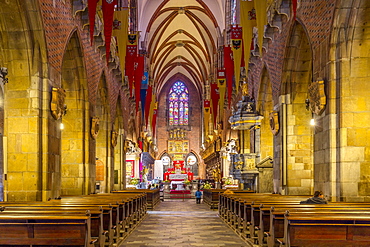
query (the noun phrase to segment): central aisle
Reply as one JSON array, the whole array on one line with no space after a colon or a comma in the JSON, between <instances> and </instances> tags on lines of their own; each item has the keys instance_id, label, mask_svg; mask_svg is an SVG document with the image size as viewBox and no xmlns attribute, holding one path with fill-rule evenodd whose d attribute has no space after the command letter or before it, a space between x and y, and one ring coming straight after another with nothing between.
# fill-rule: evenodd
<instances>
[{"instance_id":1,"label":"central aisle","mask_svg":"<svg viewBox=\"0 0 370 247\"><path fill-rule=\"evenodd\" d=\"M210 210L206 204L196 204L194 200L176 200L160 202L154 210L148 210L148 214L138 228L133 231L120 247L133 246L137 247L142 246L182 247L185 246L223 246L234 247L249 246L225 224L222 221L218 216L216 210Z\"/></svg>"}]
</instances>

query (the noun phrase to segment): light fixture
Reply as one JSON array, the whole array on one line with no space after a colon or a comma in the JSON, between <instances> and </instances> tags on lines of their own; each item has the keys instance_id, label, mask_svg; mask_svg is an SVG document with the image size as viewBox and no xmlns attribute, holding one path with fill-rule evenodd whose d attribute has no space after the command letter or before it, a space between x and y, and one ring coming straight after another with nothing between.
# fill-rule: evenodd
<instances>
[{"instance_id":1,"label":"light fixture","mask_svg":"<svg viewBox=\"0 0 370 247\"><path fill-rule=\"evenodd\" d=\"M64 130L64 125L61 121L60 126L60 130Z\"/></svg>"},{"instance_id":2,"label":"light fixture","mask_svg":"<svg viewBox=\"0 0 370 247\"><path fill-rule=\"evenodd\" d=\"M311 118L310 123L311 126L315 126L315 119L313 118Z\"/></svg>"}]
</instances>

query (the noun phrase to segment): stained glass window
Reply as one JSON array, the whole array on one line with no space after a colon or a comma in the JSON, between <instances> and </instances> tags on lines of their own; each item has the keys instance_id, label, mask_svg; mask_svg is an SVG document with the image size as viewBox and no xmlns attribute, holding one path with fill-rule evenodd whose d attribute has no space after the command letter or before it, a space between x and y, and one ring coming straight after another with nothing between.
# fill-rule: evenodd
<instances>
[{"instance_id":1,"label":"stained glass window","mask_svg":"<svg viewBox=\"0 0 370 247\"><path fill-rule=\"evenodd\" d=\"M178 81L174 83L169 92L169 105L168 103L169 109L169 125L188 125L189 107L189 94L188 89L183 82Z\"/></svg>"}]
</instances>

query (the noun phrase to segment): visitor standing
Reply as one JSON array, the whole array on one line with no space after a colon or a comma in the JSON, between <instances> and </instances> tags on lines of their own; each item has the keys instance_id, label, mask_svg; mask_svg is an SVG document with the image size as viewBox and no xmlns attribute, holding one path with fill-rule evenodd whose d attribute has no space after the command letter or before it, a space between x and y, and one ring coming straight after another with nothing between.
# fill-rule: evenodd
<instances>
[{"instance_id":1,"label":"visitor standing","mask_svg":"<svg viewBox=\"0 0 370 247\"><path fill-rule=\"evenodd\" d=\"M198 204L202 203L201 202L202 193L199 189L195 192L196 202Z\"/></svg>"}]
</instances>

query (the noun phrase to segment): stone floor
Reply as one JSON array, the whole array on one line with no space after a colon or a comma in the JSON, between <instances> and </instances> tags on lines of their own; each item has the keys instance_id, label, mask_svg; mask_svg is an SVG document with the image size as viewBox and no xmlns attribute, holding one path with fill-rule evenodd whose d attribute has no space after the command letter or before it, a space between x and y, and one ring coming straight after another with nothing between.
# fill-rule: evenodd
<instances>
[{"instance_id":1,"label":"stone floor","mask_svg":"<svg viewBox=\"0 0 370 247\"><path fill-rule=\"evenodd\" d=\"M148 214L142 222L119 247L133 246L137 247L144 246L178 247L189 246L222 246L233 247L250 246L231 230L218 216L216 210L210 210L206 204L196 204L194 199L189 199L184 201L180 200L166 200L157 205L155 209L148 211Z\"/></svg>"}]
</instances>

